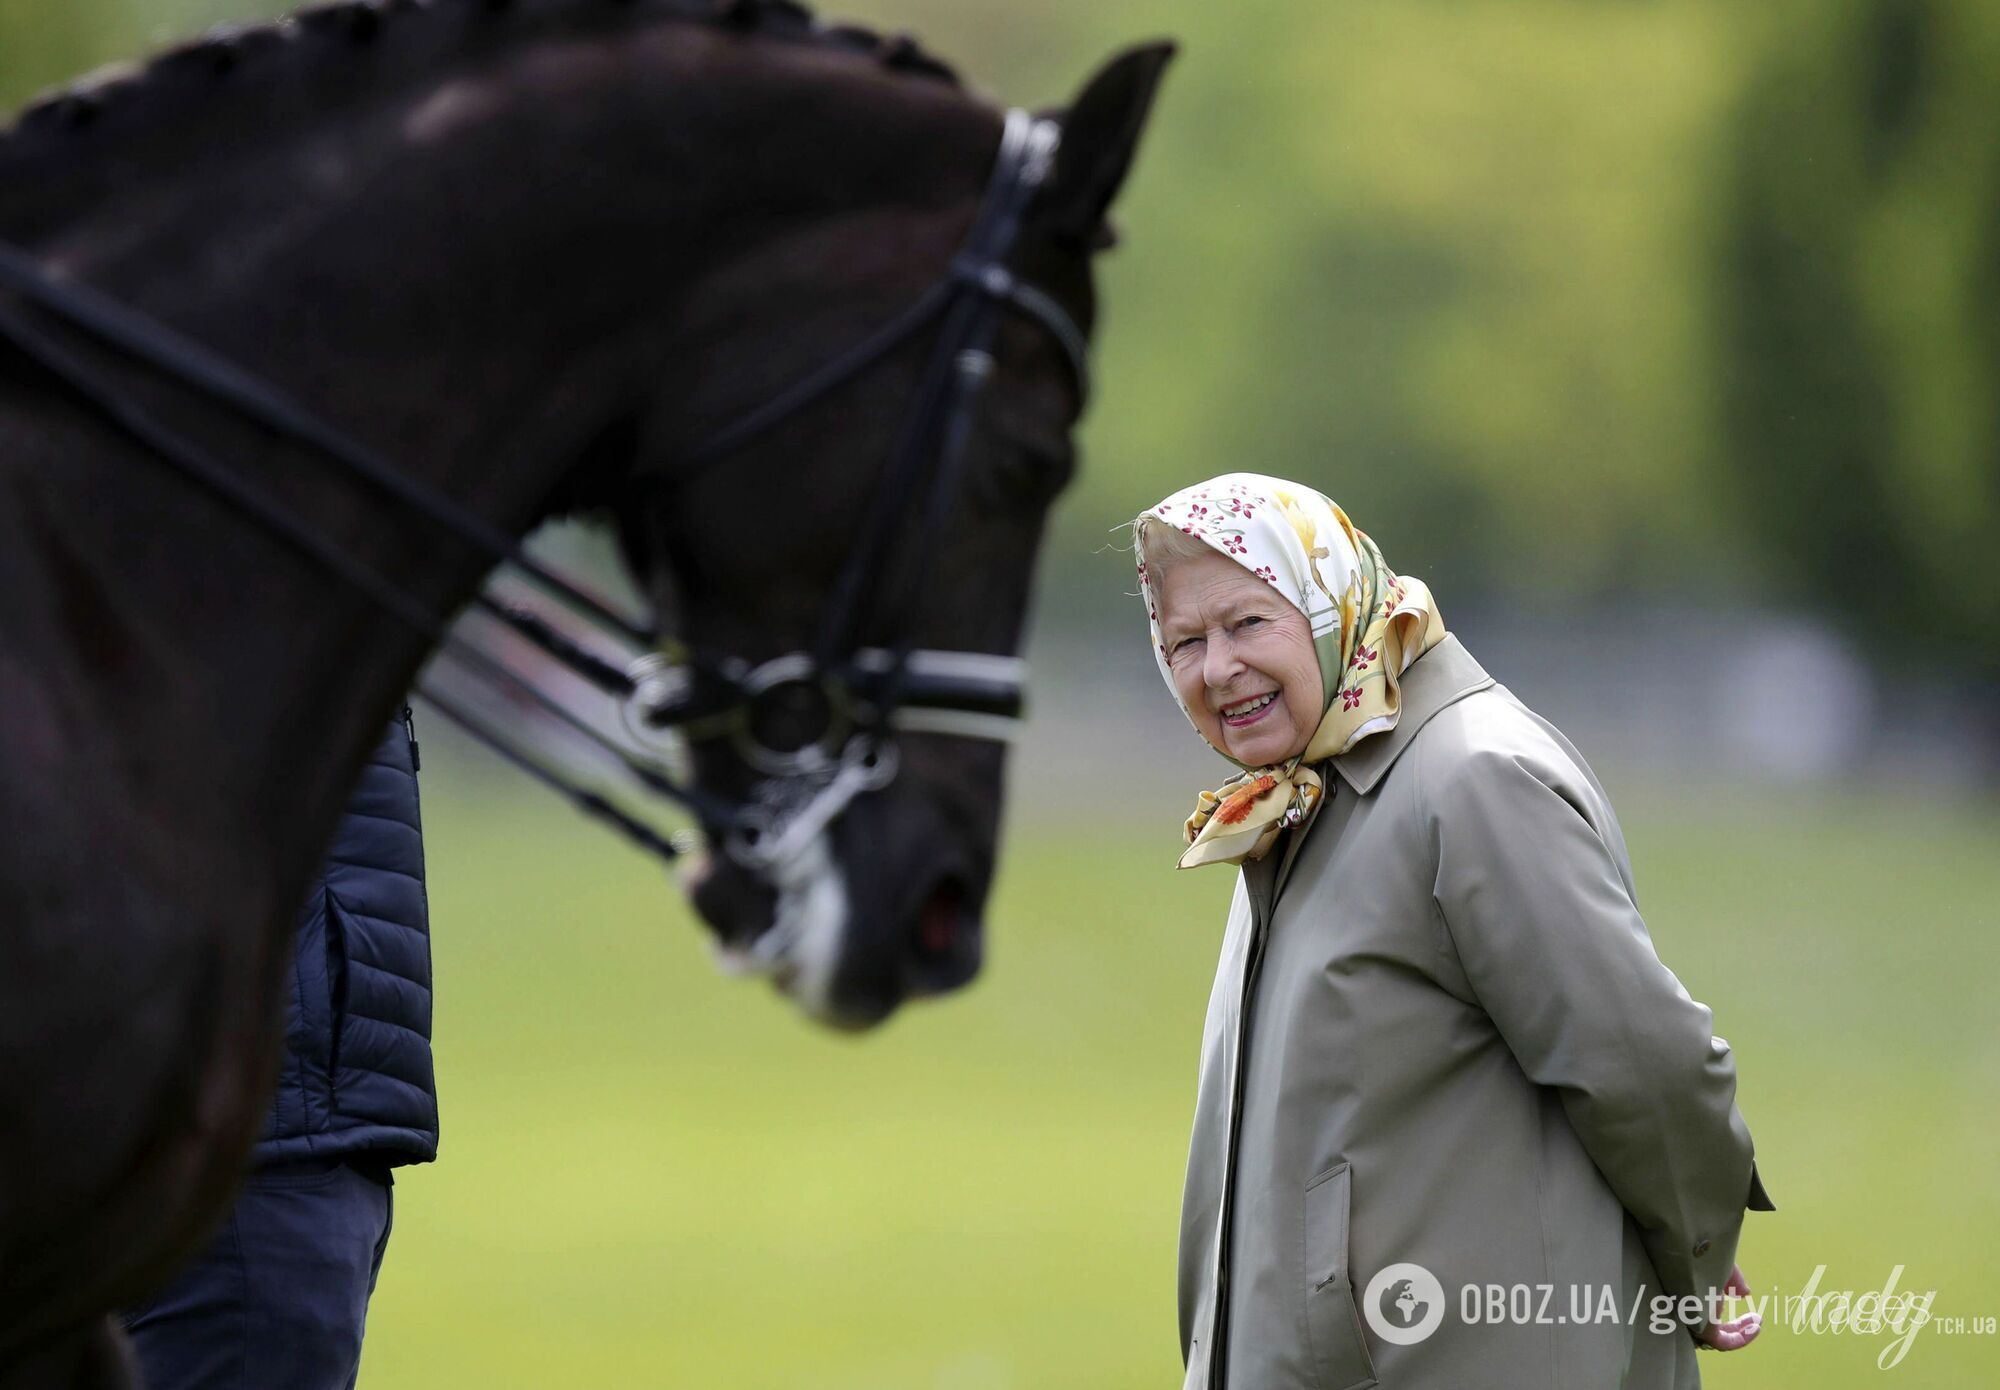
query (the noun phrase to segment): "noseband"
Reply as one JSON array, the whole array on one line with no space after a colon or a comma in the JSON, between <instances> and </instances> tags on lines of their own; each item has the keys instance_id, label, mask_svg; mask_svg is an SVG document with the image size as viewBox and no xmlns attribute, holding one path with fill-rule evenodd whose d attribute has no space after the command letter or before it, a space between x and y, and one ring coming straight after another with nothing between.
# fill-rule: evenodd
<instances>
[{"instance_id":1,"label":"noseband","mask_svg":"<svg viewBox=\"0 0 2000 1390\"><path fill-rule=\"evenodd\" d=\"M680 478L727 456L928 330L937 334L913 404L823 614L813 646L753 666L737 658L662 647L656 624L623 616L575 582L527 555L517 541L306 411L271 385L151 319L85 287L56 280L25 252L0 241L0 284L47 315L280 437L301 445L516 573L636 660L614 661L546 618L482 591L473 604L619 703L633 750L457 631L145 409L108 376L12 307L0 306L0 337L145 451L362 595L482 680L521 696L610 753L645 791L687 806L744 868L771 880L790 865L856 795L885 786L897 775L896 729L1005 741L1022 716L1026 665L1018 656L920 649L901 636L882 647L857 646L860 624L871 617L907 634L910 616L894 599L917 590L955 498L976 401L994 372L993 345L1003 315L1014 312L1041 326L1068 360L1081 405L1088 386L1086 337L1051 297L1018 279L1007 265L1030 201L1049 175L1060 133L1056 123L1014 109L1007 116L996 162L970 230L944 275L883 327L703 441L681 463ZM501 756L662 859L673 860L690 841L671 835L548 762L450 696L426 687L425 699ZM648 753L663 742L726 737L758 777L747 800L731 801L679 778ZM914 519L913 581L885 595L890 556Z\"/></svg>"}]
</instances>

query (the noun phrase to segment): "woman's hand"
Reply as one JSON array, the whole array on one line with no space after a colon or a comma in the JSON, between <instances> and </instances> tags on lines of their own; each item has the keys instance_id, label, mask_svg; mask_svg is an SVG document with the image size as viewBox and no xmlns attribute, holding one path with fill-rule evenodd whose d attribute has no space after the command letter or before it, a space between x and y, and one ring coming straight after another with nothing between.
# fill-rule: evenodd
<instances>
[{"instance_id":1,"label":"woman's hand","mask_svg":"<svg viewBox=\"0 0 2000 1390\"><path fill-rule=\"evenodd\" d=\"M1696 1340L1712 1350L1726 1351L1740 1349L1756 1339L1761 1330L1761 1313L1751 1310L1727 1322L1711 1323L1696 1333ZM1725 1296L1747 1298L1752 1295L1739 1265L1733 1267L1724 1287Z\"/></svg>"}]
</instances>

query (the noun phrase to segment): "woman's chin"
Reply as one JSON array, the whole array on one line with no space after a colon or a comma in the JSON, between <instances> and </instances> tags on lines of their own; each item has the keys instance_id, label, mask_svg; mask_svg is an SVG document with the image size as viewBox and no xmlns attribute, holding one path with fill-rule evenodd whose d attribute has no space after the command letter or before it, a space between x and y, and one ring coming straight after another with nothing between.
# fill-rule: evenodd
<instances>
[{"instance_id":1,"label":"woman's chin","mask_svg":"<svg viewBox=\"0 0 2000 1390\"><path fill-rule=\"evenodd\" d=\"M1251 767L1267 766L1284 760L1289 742L1290 730L1264 729L1247 730L1235 737L1225 726L1225 746L1233 759Z\"/></svg>"}]
</instances>

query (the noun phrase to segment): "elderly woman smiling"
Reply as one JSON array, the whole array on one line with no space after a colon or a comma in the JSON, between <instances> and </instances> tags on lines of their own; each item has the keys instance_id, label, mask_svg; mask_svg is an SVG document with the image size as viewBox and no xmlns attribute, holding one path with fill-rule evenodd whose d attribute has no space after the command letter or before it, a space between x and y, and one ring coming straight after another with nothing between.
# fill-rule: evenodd
<instances>
[{"instance_id":1,"label":"elderly woman smiling","mask_svg":"<svg viewBox=\"0 0 2000 1390\"><path fill-rule=\"evenodd\" d=\"M1697 1346L1734 1350L1758 1335L1755 1313L1725 1321L1722 1295L1747 1293L1734 1257L1745 1209L1769 1209L1735 1097L1735 1065L1710 1016L1661 962L1636 908L1626 846L1601 786L1568 740L1497 684L1448 631L1426 586L1391 572L1373 542L1312 488L1238 472L1173 494L1133 523L1161 672L1198 733L1241 772L1200 799L1186 826L1181 866L1241 866L1207 1018L1181 1230L1180 1319L1189 1390L1343 1390L1374 1385L1445 1390L1698 1386Z\"/></svg>"}]
</instances>

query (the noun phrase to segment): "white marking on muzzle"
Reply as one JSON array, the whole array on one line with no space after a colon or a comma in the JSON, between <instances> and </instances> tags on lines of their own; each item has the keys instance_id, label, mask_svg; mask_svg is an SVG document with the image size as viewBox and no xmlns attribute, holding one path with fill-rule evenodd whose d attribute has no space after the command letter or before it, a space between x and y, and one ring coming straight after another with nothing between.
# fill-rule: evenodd
<instances>
[{"instance_id":1,"label":"white marking on muzzle","mask_svg":"<svg viewBox=\"0 0 2000 1390\"><path fill-rule=\"evenodd\" d=\"M824 829L766 871L778 896L772 925L747 946L716 946L717 963L727 974L767 974L812 1017L826 1021L834 1016L833 988L852 914L844 878L832 853L830 833Z\"/></svg>"}]
</instances>

